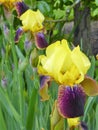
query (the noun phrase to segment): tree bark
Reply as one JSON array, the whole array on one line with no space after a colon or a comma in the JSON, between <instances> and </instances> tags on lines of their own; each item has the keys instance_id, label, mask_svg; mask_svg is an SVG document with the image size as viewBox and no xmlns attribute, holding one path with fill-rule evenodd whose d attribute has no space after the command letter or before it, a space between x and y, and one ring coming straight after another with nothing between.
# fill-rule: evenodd
<instances>
[{"instance_id":1,"label":"tree bark","mask_svg":"<svg viewBox=\"0 0 98 130\"><path fill-rule=\"evenodd\" d=\"M90 38L90 28L91 30L90 22L90 8L84 5L83 6L81 9L81 3L80 3L76 5L74 9L74 24L75 28L74 37L74 44L75 46L80 45L82 49L86 54L91 55L92 53Z\"/></svg>"}]
</instances>

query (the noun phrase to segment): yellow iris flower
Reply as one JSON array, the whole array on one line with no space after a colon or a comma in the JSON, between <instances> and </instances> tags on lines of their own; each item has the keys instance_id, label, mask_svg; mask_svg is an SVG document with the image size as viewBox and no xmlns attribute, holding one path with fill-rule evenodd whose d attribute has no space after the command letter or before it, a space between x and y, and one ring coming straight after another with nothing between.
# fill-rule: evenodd
<instances>
[{"instance_id":1,"label":"yellow iris flower","mask_svg":"<svg viewBox=\"0 0 98 130\"><path fill-rule=\"evenodd\" d=\"M12 9L14 7L14 3L23 1L21 0L0 0L0 4L3 4L6 9Z\"/></svg>"},{"instance_id":2,"label":"yellow iris flower","mask_svg":"<svg viewBox=\"0 0 98 130\"><path fill-rule=\"evenodd\" d=\"M32 33L37 32L38 32L43 29L43 25L42 24L44 20L44 16L43 15L39 10L35 11L33 11L29 9L27 11L20 16L20 20L22 21L23 27L22 27L24 31L28 31L28 30L32 32Z\"/></svg>"},{"instance_id":3,"label":"yellow iris flower","mask_svg":"<svg viewBox=\"0 0 98 130\"><path fill-rule=\"evenodd\" d=\"M84 107L86 94L89 96L93 96L98 95L98 85L95 80L85 75L90 67L91 64L87 56L81 51L79 46L78 46L71 50L68 45L67 41L64 38L62 41L58 41L50 45L46 48L46 55L41 55L39 58L38 67L37 65L38 71L38 72L41 76L40 81L40 95L43 101L47 100L49 99L48 90L47 92L49 81L52 81L49 79L52 79L59 83L58 96L57 102L55 104L55 110L53 107L53 111L51 115L51 130L56 130L62 128L64 123L62 119L67 118L69 128L71 129L78 127L82 129L82 124L79 118L81 116L83 116L84 112Z\"/></svg>"},{"instance_id":4,"label":"yellow iris flower","mask_svg":"<svg viewBox=\"0 0 98 130\"><path fill-rule=\"evenodd\" d=\"M90 66L90 62L89 60L84 53L80 50L79 46L75 47L72 51L69 47L67 41L63 39L62 41L58 41L52 44L46 48L46 57L45 55L41 55L39 58L38 70L39 74L45 75L49 75L50 76L57 82L61 84L66 85L73 86L74 84L78 84L84 80L84 76L87 72Z\"/></svg>"}]
</instances>

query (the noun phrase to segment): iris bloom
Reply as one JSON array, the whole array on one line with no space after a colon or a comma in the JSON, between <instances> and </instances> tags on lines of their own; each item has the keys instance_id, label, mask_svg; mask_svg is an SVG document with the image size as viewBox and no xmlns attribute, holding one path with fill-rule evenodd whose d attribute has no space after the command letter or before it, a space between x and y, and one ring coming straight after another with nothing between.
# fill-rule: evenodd
<instances>
[{"instance_id":1,"label":"iris bloom","mask_svg":"<svg viewBox=\"0 0 98 130\"><path fill-rule=\"evenodd\" d=\"M19 28L16 32L15 40L16 44L19 40L19 39L23 32L25 32L30 31L32 35L33 34L34 35L36 46L39 48L45 48L47 46L47 42L44 35L43 30L44 28L43 23L44 19L45 19L43 14L38 10L37 11L33 11L30 9L25 8L27 9L22 15L20 12L21 6L23 7L27 7L22 4L24 3L19 4L21 3L17 3L16 7L17 9L18 11L19 9L18 14L20 15L19 19L23 22L22 23L23 26ZM23 10L22 11L23 13Z\"/></svg>"},{"instance_id":2,"label":"iris bloom","mask_svg":"<svg viewBox=\"0 0 98 130\"><path fill-rule=\"evenodd\" d=\"M58 109L59 114L64 118L73 118L82 116L84 113L84 107L86 94L89 96L94 96L98 94L98 86L95 80L94 80L87 76L86 75L87 72L90 67L91 64L89 60L86 55L82 52L81 51L79 46L75 47L72 51L69 47L67 41L63 39L62 41L58 41L52 44L46 48L46 55L41 55L39 58L38 68L38 72L41 76L42 75L47 79L46 77L51 77L50 80L55 80L59 85L58 94L57 104L56 105ZM49 81L49 80L41 80L41 85L40 94L42 98L42 100L47 100L48 94L46 87ZM42 95L44 95L44 88L46 97Z\"/></svg>"},{"instance_id":3,"label":"iris bloom","mask_svg":"<svg viewBox=\"0 0 98 130\"><path fill-rule=\"evenodd\" d=\"M0 0L0 4L4 5L5 8L9 10L9 9L13 9L15 3L17 2L21 2L23 0Z\"/></svg>"},{"instance_id":4,"label":"iris bloom","mask_svg":"<svg viewBox=\"0 0 98 130\"><path fill-rule=\"evenodd\" d=\"M27 11L20 16L20 20L22 21L23 26L22 27L24 31L26 31L30 30L32 33L37 32L43 29L42 21L43 22L44 21L44 17L42 13L38 10L37 11L33 11L30 9L27 10Z\"/></svg>"}]
</instances>

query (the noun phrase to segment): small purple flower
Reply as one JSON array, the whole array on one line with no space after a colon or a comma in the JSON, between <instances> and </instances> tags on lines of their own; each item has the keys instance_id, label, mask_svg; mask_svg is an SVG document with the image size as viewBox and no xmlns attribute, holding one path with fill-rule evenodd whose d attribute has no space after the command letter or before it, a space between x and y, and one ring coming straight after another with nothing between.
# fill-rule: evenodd
<instances>
[{"instance_id":1,"label":"small purple flower","mask_svg":"<svg viewBox=\"0 0 98 130\"><path fill-rule=\"evenodd\" d=\"M43 49L47 47L48 45L47 40L46 42L45 36L43 32L39 32L34 35L35 37L35 43L38 49Z\"/></svg>"},{"instance_id":2,"label":"small purple flower","mask_svg":"<svg viewBox=\"0 0 98 130\"><path fill-rule=\"evenodd\" d=\"M20 16L26 11L30 8L22 1L23 2L16 2L16 6L15 4L16 8L16 9L18 16Z\"/></svg>"},{"instance_id":3,"label":"small purple flower","mask_svg":"<svg viewBox=\"0 0 98 130\"><path fill-rule=\"evenodd\" d=\"M16 44L19 40L24 31L23 30L22 28L18 28L16 32L15 39L14 38L15 42Z\"/></svg>"},{"instance_id":4,"label":"small purple flower","mask_svg":"<svg viewBox=\"0 0 98 130\"><path fill-rule=\"evenodd\" d=\"M7 86L7 82L8 82L6 77L4 77L1 79L1 83L2 87L6 87Z\"/></svg>"},{"instance_id":5,"label":"small purple flower","mask_svg":"<svg viewBox=\"0 0 98 130\"><path fill-rule=\"evenodd\" d=\"M62 84L59 88L58 95L58 102L57 104L58 110L61 116L63 116L65 118L72 118L82 116L84 113L85 95L85 93L84 93L82 88L80 88L82 87L78 85L78 86L76 85L72 87L68 86L63 86Z\"/></svg>"},{"instance_id":6,"label":"small purple flower","mask_svg":"<svg viewBox=\"0 0 98 130\"><path fill-rule=\"evenodd\" d=\"M27 39L26 39L24 43L24 46L25 50L30 50L32 47L32 41Z\"/></svg>"},{"instance_id":7,"label":"small purple flower","mask_svg":"<svg viewBox=\"0 0 98 130\"><path fill-rule=\"evenodd\" d=\"M8 37L9 31L8 27L4 24L3 27L5 37Z\"/></svg>"}]
</instances>

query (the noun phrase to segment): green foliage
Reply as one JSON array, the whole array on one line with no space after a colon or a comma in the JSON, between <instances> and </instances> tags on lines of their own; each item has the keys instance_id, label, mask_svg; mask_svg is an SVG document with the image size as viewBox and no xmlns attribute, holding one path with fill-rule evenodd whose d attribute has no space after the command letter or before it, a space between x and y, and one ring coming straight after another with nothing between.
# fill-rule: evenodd
<instances>
[{"instance_id":1,"label":"green foliage","mask_svg":"<svg viewBox=\"0 0 98 130\"><path fill-rule=\"evenodd\" d=\"M50 13L51 9L49 4L47 2L43 1L38 1L37 6L38 9L46 16Z\"/></svg>"},{"instance_id":2,"label":"green foliage","mask_svg":"<svg viewBox=\"0 0 98 130\"><path fill-rule=\"evenodd\" d=\"M98 0L95 0L96 5L98 5Z\"/></svg>"},{"instance_id":3,"label":"green foliage","mask_svg":"<svg viewBox=\"0 0 98 130\"><path fill-rule=\"evenodd\" d=\"M49 101L41 102L41 100L39 96L39 77L36 72L34 68L30 65L29 60L30 52L34 49L32 48L28 51L24 49L24 42L28 35L24 34L23 35L18 44L14 44L14 38L16 30L20 25L21 27L21 23L19 20L16 15L16 12L13 12L11 18L7 19L4 15L4 11L0 4L0 54L0 108L0 130L42 130L43 127L44 129L45 130L50 130L50 116L52 109L53 104L55 99L57 98L58 86L56 83L52 82L51 86L49 89L50 100ZM74 14L72 5L75 4L73 0L38 0L25 0L29 7L35 10L38 9L44 14L46 19L45 20L44 24L47 31L46 36L49 44L55 41L61 39L66 37L62 34L62 29L66 20L70 21L74 19ZM85 111L84 116L82 120L86 122L89 126L89 130L93 130L98 129L98 99L93 97L89 97L85 106ZM91 57L91 67L89 71L88 70L88 75L97 80L98 80L98 61L93 57ZM96 1L91 2L92 17L94 17L98 16L98 0L94 0ZM4 31L5 31L3 27L6 24L9 31L7 35L6 36ZM65 130L67 126L66 120L65 123ZM44 52L45 51L40 52L43 54ZM67 11L69 11L68 13L67 15Z\"/></svg>"},{"instance_id":4,"label":"green foliage","mask_svg":"<svg viewBox=\"0 0 98 130\"><path fill-rule=\"evenodd\" d=\"M98 15L98 8L97 8L93 11L92 16L94 16L94 17Z\"/></svg>"}]
</instances>

